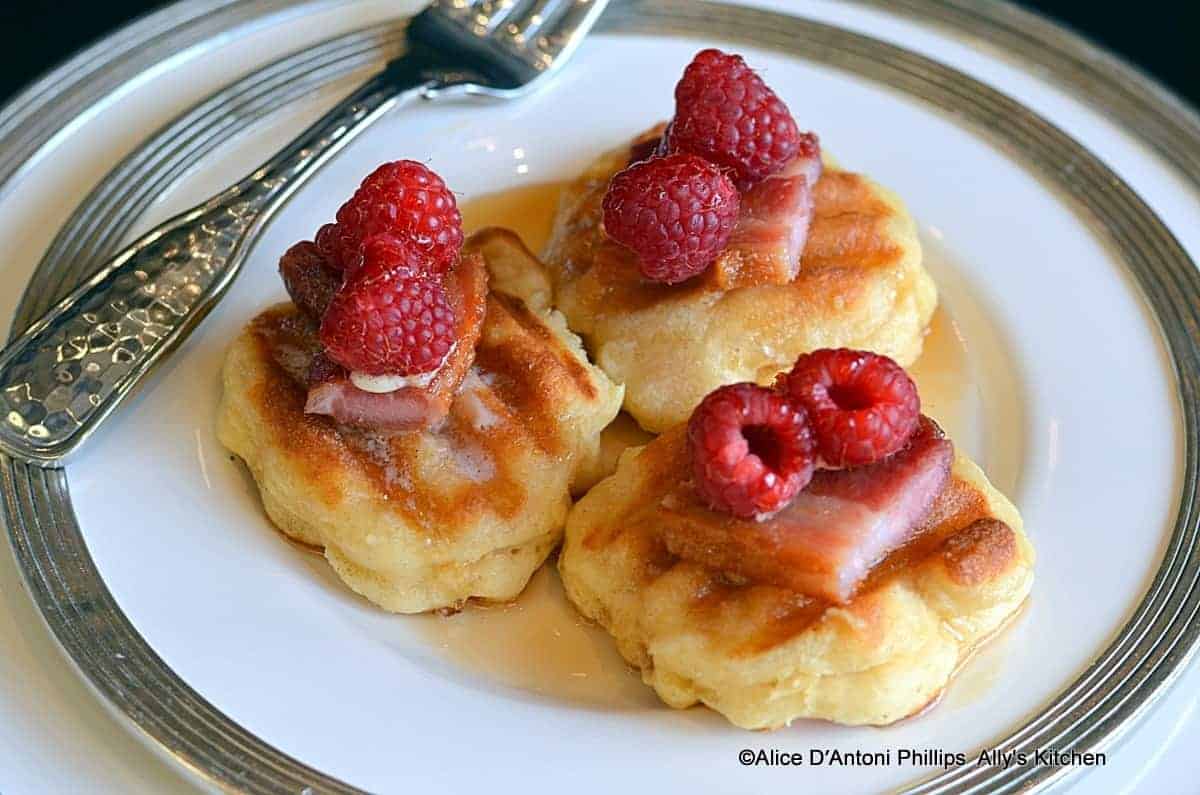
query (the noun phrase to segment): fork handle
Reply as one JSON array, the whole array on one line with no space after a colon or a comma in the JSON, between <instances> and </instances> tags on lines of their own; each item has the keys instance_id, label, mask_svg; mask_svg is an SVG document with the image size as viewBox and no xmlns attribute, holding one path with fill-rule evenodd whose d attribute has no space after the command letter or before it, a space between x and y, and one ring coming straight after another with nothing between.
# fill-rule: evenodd
<instances>
[{"instance_id":1,"label":"fork handle","mask_svg":"<svg viewBox=\"0 0 1200 795\"><path fill-rule=\"evenodd\" d=\"M401 101L418 94L432 94L438 82L401 58L346 98L272 158L234 186L161 225L115 256L99 271L41 317L0 354L0 452L43 466L57 465L83 441L214 306L241 267L251 243L279 207L331 157L371 123Z\"/></svg>"}]
</instances>

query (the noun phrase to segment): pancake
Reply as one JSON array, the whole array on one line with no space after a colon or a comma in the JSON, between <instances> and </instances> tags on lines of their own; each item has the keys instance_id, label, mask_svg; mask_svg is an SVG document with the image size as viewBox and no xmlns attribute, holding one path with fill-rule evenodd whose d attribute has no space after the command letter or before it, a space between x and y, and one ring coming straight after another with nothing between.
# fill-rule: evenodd
<instances>
[{"instance_id":1,"label":"pancake","mask_svg":"<svg viewBox=\"0 0 1200 795\"><path fill-rule=\"evenodd\" d=\"M897 196L862 175L841 170L828 161L814 191L814 215L796 279L782 285L741 273L731 281L726 269L714 266L705 274L675 287L642 281L632 252L606 237L602 227L602 200L610 178L629 163L628 146L602 155L563 191L552 234L543 256L554 283L556 306L586 342L595 362L615 381L626 385L625 409L647 430L657 433L685 420L705 394L724 384L745 381L765 382L791 365L799 354L823 347L848 347L886 354L907 367L919 357L924 334L937 304L936 286L922 266L921 249L913 221Z\"/></svg>"},{"instance_id":2,"label":"pancake","mask_svg":"<svg viewBox=\"0 0 1200 795\"><path fill-rule=\"evenodd\" d=\"M742 582L671 555L661 538L661 527L679 514L678 504L696 500L678 473L687 471L686 431L681 426L622 456L617 473L595 486L571 511L558 565L568 596L581 612L611 632L621 653L668 705L681 709L702 702L745 729L774 729L804 717L850 724L885 725L918 712L936 700L960 664L1019 610L1031 587L1034 555L1015 507L989 483L979 468L963 455L956 456L949 480L914 540L883 560L847 604L834 604L783 588Z\"/></svg>"},{"instance_id":3,"label":"pancake","mask_svg":"<svg viewBox=\"0 0 1200 795\"><path fill-rule=\"evenodd\" d=\"M244 460L257 482L268 517L289 537L319 548L347 586L386 610L407 613L459 607L468 599L513 600L560 540L577 473L596 467L600 432L618 412L623 391L591 364L561 315L548 310L549 285L537 263L513 234L493 229L471 238L463 252L480 251L487 261L492 285L475 360L440 429L379 433L338 426L329 417L305 414L304 372L318 344L316 326L290 304L272 307L253 320L231 346L225 364L218 430L222 444Z\"/></svg>"}]
</instances>

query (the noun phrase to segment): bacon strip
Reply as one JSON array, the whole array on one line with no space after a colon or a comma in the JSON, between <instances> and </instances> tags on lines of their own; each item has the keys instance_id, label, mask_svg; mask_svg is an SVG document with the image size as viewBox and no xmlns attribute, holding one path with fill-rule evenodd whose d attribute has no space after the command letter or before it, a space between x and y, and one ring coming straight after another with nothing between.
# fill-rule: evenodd
<instances>
[{"instance_id":1,"label":"bacon strip","mask_svg":"<svg viewBox=\"0 0 1200 795\"><path fill-rule=\"evenodd\" d=\"M279 271L287 291L294 304L303 312L319 323L335 292L342 283L342 273L325 259L312 241L304 241L294 245L285 252L279 263Z\"/></svg>"},{"instance_id":2,"label":"bacon strip","mask_svg":"<svg viewBox=\"0 0 1200 795\"><path fill-rule=\"evenodd\" d=\"M425 388L409 387L382 394L369 393L357 388L347 378L324 382L310 389L305 406L305 413L330 415L339 423L358 427L388 430L404 430L425 427L441 412L440 402Z\"/></svg>"},{"instance_id":3,"label":"bacon strip","mask_svg":"<svg viewBox=\"0 0 1200 795\"><path fill-rule=\"evenodd\" d=\"M785 284L796 278L814 211L814 187L822 172L820 150L814 135L795 159L780 173L761 182L742 194L740 215L727 247L713 267L716 284L724 289L765 284Z\"/></svg>"},{"instance_id":4,"label":"bacon strip","mask_svg":"<svg viewBox=\"0 0 1200 795\"><path fill-rule=\"evenodd\" d=\"M668 516L661 530L670 552L682 558L759 583L780 586L837 603L848 602L876 564L911 540L949 480L954 448L932 421L924 417L907 448L878 464L846 470L821 470L788 507L766 522L738 520L690 504L680 509L663 506Z\"/></svg>"}]
</instances>

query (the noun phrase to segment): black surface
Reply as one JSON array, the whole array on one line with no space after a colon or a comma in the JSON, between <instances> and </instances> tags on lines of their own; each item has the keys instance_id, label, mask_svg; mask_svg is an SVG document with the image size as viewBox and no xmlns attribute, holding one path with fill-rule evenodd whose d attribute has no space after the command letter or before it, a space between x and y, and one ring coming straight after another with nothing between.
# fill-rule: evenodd
<instances>
[{"instance_id":1,"label":"black surface","mask_svg":"<svg viewBox=\"0 0 1200 795\"><path fill-rule=\"evenodd\" d=\"M1200 106L1200 47L1196 43L1196 26L1185 21L1194 11L1193 2L1174 0L1147 0L1143 2L1085 2L1058 0L1025 0L1021 3L1059 20L1128 58L1190 100L1194 106ZM0 52L0 103L77 50L125 22L164 4L140 0L0 0L0 31L4 32Z\"/></svg>"}]
</instances>

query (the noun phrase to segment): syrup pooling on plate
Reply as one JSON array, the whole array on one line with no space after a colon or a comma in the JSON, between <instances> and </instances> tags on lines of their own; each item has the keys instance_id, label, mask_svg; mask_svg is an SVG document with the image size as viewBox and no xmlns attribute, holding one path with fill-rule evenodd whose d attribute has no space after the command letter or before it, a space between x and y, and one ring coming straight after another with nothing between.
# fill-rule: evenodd
<instances>
[{"instance_id":1,"label":"syrup pooling on plate","mask_svg":"<svg viewBox=\"0 0 1200 795\"><path fill-rule=\"evenodd\" d=\"M961 444L976 441L979 424L983 420L981 402L981 389L969 360L966 344L950 310L943 303L935 312L926 335L921 356L908 371L919 388L923 412L936 420L950 438Z\"/></svg>"},{"instance_id":2,"label":"syrup pooling on plate","mask_svg":"<svg viewBox=\"0 0 1200 795\"><path fill-rule=\"evenodd\" d=\"M501 605L471 604L457 614L446 616L431 614L413 618L419 635L447 659L465 671L510 688L527 691L551 699L596 707L629 709L655 705L655 699L617 653L607 635L578 614L563 593L556 567L548 564L536 573L523 593L512 603Z\"/></svg>"},{"instance_id":3,"label":"syrup pooling on plate","mask_svg":"<svg viewBox=\"0 0 1200 795\"><path fill-rule=\"evenodd\" d=\"M504 190L485 194L462 201L459 208L462 215L464 228L469 234L489 226L505 227L517 233L529 249L536 254L541 252L549 238L563 183L538 183L530 185L520 185Z\"/></svg>"},{"instance_id":4,"label":"syrup pooling on plate","mask_svg":"<svg viewBox=\"0 0 1200 795\"><path fill-rule=\"evenodd\" d=\"M942 696L942 703L953 709L968 708L988 695L1000 679L1012 649L1010 645L1000 641L1017 624L1022 620L1030 608L1031 597L1027 597L1022 606L1009 617L1006 622L993 633L986 645L982 645L970 656L960 664Z\"/></svg>"}]
</instances>

